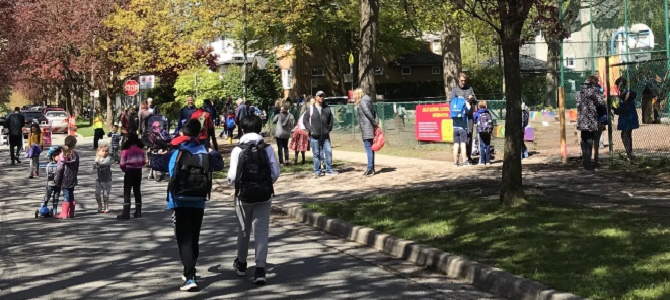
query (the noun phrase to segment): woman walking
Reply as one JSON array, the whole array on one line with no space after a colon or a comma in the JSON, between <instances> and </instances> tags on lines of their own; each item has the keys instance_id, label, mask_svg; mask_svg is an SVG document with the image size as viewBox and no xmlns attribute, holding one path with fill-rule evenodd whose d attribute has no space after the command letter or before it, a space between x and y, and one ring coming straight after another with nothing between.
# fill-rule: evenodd
<instances>
[{"instance_id":1,"label":"woman walking","mask_svg":"<svg viewBox=\"0 0 670 300\"><path fill-rule=\"evenodd\" d=\"M619 77L615 82L619 90L619 99L618 105L613 112L618 115L617 129L621 131L621 137L626 153L626 159L629 161L633 159L632 130L639 128L639 121L636 106L636 92L628 90L627 81L624 77Z\"/></svg>"},{"instance_id":2,"label":"woman walking","mask_svg":"<svg viewBox=\"0 0 670 300\"><path fill-rule=\"evenodd\" d=\"M277 141L278 150L279 158L280 165L289 164L289 153L288 149L289 139L291 135L291 130L293 127L294 122L294 118L289 112L290 106L290 102L284 102L280 110L280 113L275 115L273 118L273 122L275 125L275 133L274 135Z\"/></svg>"},{"instance_id":3,"label":"woman walking","mask_svg":"<svg viewBox=\"0 0 670 300\"><path fill-rule=\"evenodd\" d=\"M375 175L374 162L375 154L372 150L372 146L375 135L375 131L379 123L379 119L375 110L374 109L371 97L365 94L362 89L359 88L354 91L355 104L357 107L359 119L359 123L362 135L363 142L367 156L367 169L363 175L366 176L371 176Z\"/></svg>"},{"instance_id":4,"label":"woman walking","mask_svg":"<svg viewBox=\"0 0 670 300\"><path fill-rule=\"evenodd\" d=\"M310 150L310 144L309 133L306 128L303 122L304 115L308 110L311 105L311 96L303 103L306 103L302 106L298 120L298 123L294 130L289 146L289 149L295 152L294 162L297 166L298 160L298 153L300 152L302 156L302 160L301 164L305 164L305 152Z\"/></svg>"}]
</instances>

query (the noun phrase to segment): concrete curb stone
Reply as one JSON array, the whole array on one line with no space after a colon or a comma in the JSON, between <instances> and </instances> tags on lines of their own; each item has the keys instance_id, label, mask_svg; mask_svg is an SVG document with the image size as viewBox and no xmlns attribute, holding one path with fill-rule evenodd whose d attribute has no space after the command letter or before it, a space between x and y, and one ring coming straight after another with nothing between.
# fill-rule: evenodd
<instances>
[{"instance_id":1,"label":"concrete curb stone","mask_svg":"<svg viewBox=\"0 0 670 300\"><path fill-rule=\"evenodd\" d=\"M306 224L330 233L373 248L384 253L397 257L421 266L433 267L450 277L462 279L483 291L514 300L588 300L588 299L569 293L557 291L544 284L515 275L504 270L469 260L465 258L445 252L439 249L389 235L371 228L357 225L321 214L298 206L287 207L276 205L273 210Z\"/></svg>"}]
</instances>

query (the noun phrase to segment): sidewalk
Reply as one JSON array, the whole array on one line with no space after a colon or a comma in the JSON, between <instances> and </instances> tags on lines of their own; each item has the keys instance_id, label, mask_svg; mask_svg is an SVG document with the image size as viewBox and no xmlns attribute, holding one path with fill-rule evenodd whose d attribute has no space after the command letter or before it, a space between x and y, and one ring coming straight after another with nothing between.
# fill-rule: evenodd
<instances>
[{"instance_id":1,"label":"sidewalk","mask_svg":"<svg viewBox=\"0 0 670 300\"><path fill-rule=\"evenodd\" d=\"M0 299L191 299L431 299L473 300L496 299L475 290L471 287L410 265L365 247L323 234L304 225L283 219L274 219L271 226L268 266L268 286L257 286L251 282L253 275L253 249L249 256L250 267L246 277L237 277L232 269L232 262L235 257L236 223L231 202L227 196L215 195L208 205L203 223L198 271L199 293L179 292L181 269L169 211L165 209L166 182L158 183L144 179L142 185L144 207L142 219L118 220L114 217L121 210L122 194L122 172L115 166L110 214L97 214L94 196L93 155L90 139L80 137L78 146L82 161L80 166L79 185L76 189L77 218L68 220L34 219L34 210L38 208L44 191L45 177L28 181L26 161L15 167L0 159L0 241ZM276 187L300 189L307 185L297 182L282 187L288 181L282 181ZM278 191L277 200L287 196ZM9 154L3 150L0 155Z\"/></svg>"}]
</instances>

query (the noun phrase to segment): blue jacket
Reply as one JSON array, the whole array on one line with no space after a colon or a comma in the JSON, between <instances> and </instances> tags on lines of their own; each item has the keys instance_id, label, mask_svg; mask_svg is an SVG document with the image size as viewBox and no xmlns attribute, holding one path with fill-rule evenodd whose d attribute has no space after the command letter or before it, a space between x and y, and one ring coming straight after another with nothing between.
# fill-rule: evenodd
<instances>
[{"instance_id":1,"label":"blue jacket","mask_svg":"<svg viewBox=\"0 0 670 300\"><path fill-rule=\"evenodd\" d=\"M151 164L152 169L163 172L169 172L170 178L174 176L174 171L178 150L174 150L165 155L152 157ZM174 200L169 190L168 192L167 199L168 200L167 209L173 209L179 207L187 207L204 209L206 198L203 198L202 201L182 201ZM209 164L211 172L217 172L223 170L224 164L222 156L216 151L211 151L209 154ZM191 140L191 142L180 144L180 150L188 151L193 154L205 154L207 151L204 146L199 145Z\"/></svg>"},{"instance_id":2,"label":"blue jacket","mask_svg":"<svg viewBox=\"0 0 670 300\"><path fill-rule=\"evenodd\" d=\"M475 124L476 124L480 115L484 113L489 113L488 109L484 108L485 109L480 109L476 112L474 116L474 120Z\"/></svg>"},{"instance_id":3,"label":"blue jacket","mask_svg":"<svg viewBox=\"0 0 670 300\"><path fill-rule=\"evenodd\" d=\"M619 107L615 109L614 113L619 115L617 129L621 131L627 131L639 128L639 121L636 106L636 92L628 90L622 91L619 96ZM626 96L628 98L625 102Z\"/></svg>"}]
</instances>

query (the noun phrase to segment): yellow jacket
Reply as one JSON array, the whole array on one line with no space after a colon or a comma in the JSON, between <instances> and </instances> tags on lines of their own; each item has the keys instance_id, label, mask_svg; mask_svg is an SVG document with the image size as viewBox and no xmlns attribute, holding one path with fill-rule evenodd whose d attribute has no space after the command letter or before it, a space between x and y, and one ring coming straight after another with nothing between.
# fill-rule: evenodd
<instances>
[{"instance_id":1,"label":"yellow jacket","mask_svg":"<svg viewBox=\"0 0 670 300\"><path fill-rule=\"evenodd\" d=\"M35 144L39 145L42 149L43 147L43 139L42 134L34 134L31 132L30 134L29 132L28 138L26 141L26 148L30 147L30 145Z\"/></svg>"},{"instance_id":2,"label":"yellow jacket","mask_svg":"<svg viewBox=\"0 0 670 300\"><path fill-rule=\"evenodd\" d=\"M93 128L96 129L102 129L103 127L103 123L102 119L100 115L97 115L94 119L93 124Z\"/></svg>"}]
</instances>

